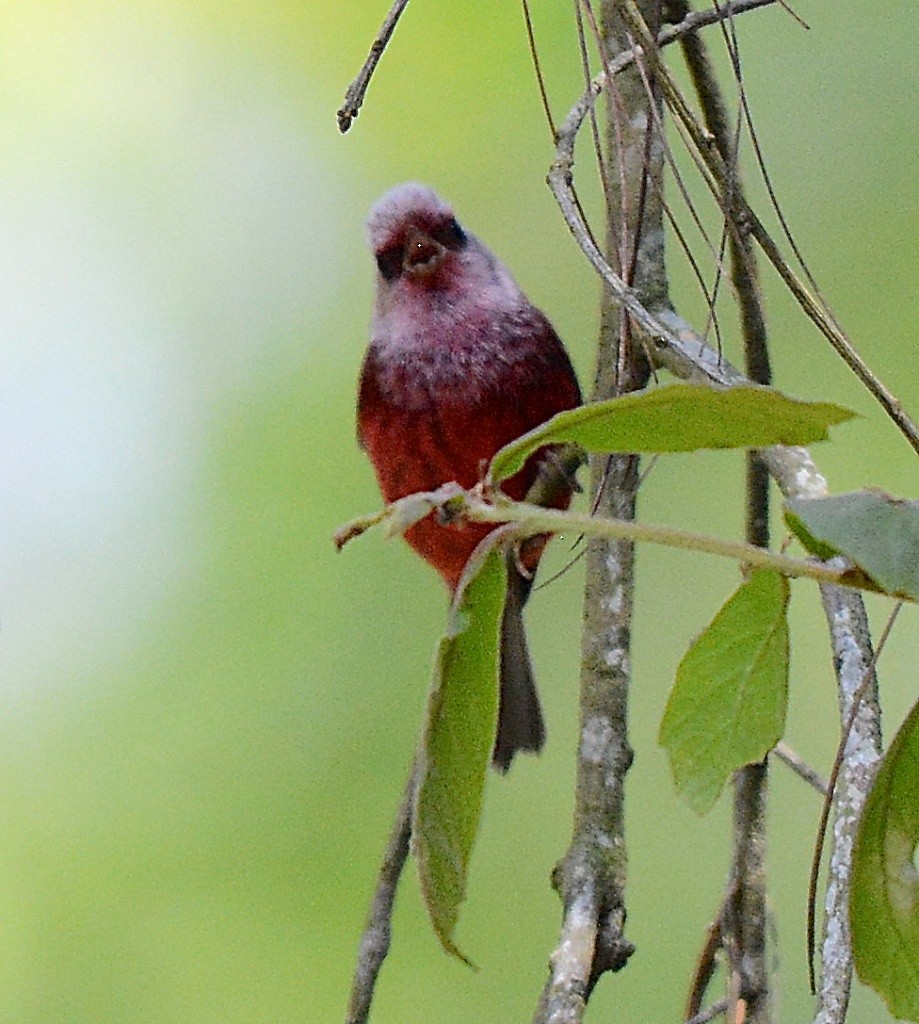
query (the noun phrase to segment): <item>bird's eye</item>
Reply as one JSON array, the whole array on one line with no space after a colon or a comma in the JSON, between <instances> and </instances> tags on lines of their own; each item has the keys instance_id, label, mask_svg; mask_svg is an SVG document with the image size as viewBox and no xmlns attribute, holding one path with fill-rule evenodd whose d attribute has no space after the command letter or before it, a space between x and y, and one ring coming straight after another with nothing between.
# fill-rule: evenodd
<instances>
[{"instance_id":1,"label":"bird's eye","mask_svg":"<svg viewBox=\"0 0 919 1024\"><path fill-rule=\"evenodd\" d=\"M465 246L467 238L465 233L455 218L451 218L449 222L436 230L431 232L431 237L436 241L447 248L453 250L459 250Z\"/></svg>"},{"instance_id":2,"label":"bird's eye","mask_svg":"<svg viewBox=\"0 0 919 1024\"><path fill-rule=\"evenodd\" d=\"M376 260L379 271L385 280L393 280L399 276L402 270L403 254L402 248L397 246L383 251L376 256Z\"/></svg>"}]
</instances>

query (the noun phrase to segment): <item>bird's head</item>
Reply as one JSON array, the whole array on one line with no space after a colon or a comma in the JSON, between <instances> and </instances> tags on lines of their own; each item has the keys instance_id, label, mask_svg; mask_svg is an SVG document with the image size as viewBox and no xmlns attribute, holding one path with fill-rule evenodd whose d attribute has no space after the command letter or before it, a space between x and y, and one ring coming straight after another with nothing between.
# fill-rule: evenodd
<instances>
[{"instance_id":1,"label":"bird's head","mask_svg":"<svg viewBox=\"0 0 919 1024\"><path fill-rule=\"evenodd\" d=\"M405 183L395 187L382 196L373 207L367 221L368 240L382 280L386 282L415 281L426 286L433 286L449 269L454 257L463 252L469 244L469 238L455 218L452 208L429 187L416 183Z\"/></svg>"}]
</instances>

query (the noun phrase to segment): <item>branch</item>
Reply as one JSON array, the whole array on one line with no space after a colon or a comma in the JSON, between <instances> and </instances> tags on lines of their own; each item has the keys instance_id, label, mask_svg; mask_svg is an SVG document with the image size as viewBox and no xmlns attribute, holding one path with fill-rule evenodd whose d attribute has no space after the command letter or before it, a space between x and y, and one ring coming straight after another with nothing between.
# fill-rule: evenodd
<instances>
[{"instance_id":1,"label":"branch","mask_svg":"<svg viewBox=\"0 0 919 1024\"><path fill-rule=\"evenodd\" d=\"M851 978L852 961L848 922L848 884L855 825L872 780L881 749L880 713L874 681L870 693L859 706L840 770L840 780L834 801L835 815L825 909L826 913L822 968L818 988L818 1009L814 1024L844 1024ZM855 697L873 658L867 615L861 596L851 589L827 585L821 587L821 598L828 623L841 715L844 724L855 703ZM682 378L729 385L741 383L745 377L711 349L676 315L666 311L660 314L677 342L671 346L657 345L654 351L662 364ZM777 446L760 452L771 474L787 498L819 498L828 494L827 482L818 471L806 449Z\"/></svg>"},{"instance_id":2,"label":"branch","mask_svg":"<svg viewBox=\"0 0 919 1024\"><path fill-rule=\"evenodd\" d=\"M651 340L665 345L672 341L659 316L651 313L609 264L594 242L573 190L573 173L575 140L583 120L611 79L635 62L643 53L665 46L705 25L720 21L767 4L775 0L738 0L713 10L697 12L652 38L643 22L632 22L641 45L617 57L606 70L595 78L586 92L569 113L559 130L556 158L548 174L548 182L569 228L583 252L616 297L628 310L632 319ZM886 388L861 359L849 341L801 283L758 218L746 204L738 204L734 219L744 222L803 310L881 405L915 450L919 453L919 429L903 409L898 399ZM720 206L724 204L723 196L730 194L728 171L716 149L713 138L697 121L669 72L655 55L655 66L663 92L675 115L686 128L714 181L713 191Z\"/></svg>"},{"instance_id":3,"label":"branch","mask_svg":"<svg viewBox=\"0 0 919 1024\"><path fill-rule=\"evenodd\" d=\"M827 787L833 794L834 821L832 846L826 887L824 935L815 1024L845 1024L852 974L852 956L848 909L850 888L851 856L861 810L874 779L881 757L880 710L875 664L898 610L896 606L875 652L872 652L868 621L863 605L850 603L845 592L838 592L833 588L821 588L835 654L841 652L837 667L841 729L840 749ZM813 923L809 913L808 926L809 945L812 949Z\"/></svg>"},{"instance_id":4,"label":"branch","mask_svg":"<svg viewBox=\"0 0 919 1024\"><path fill-rule=\"evenodd\" d=\"M634 756L628 738L628 703L631 672L631 627L634 584L634 546L629 538L592 539L587 548L580 695L580 725L573 833L567 852L554 871L553 883L563 902L563 921L558 947L550 962L550 972L533 1024L579 1024L596 982L604 974L624 967L635 948L624 935L626 864L624 808L625 778ZM645 302L665 300L667 290L661 205L662 152L650 108L658 101L645 93L640 75L633 73L624 77L607 109L605 155L598 152L598 167L607 203L606 246L616 256L623 275ZM632 337L631 324L613 289L603 290L594 396L595 401L642 388L648 381L649 365ZM593 510L600 518L615 517L633 526L639 477L638 456L617 455L606 458L594 456L591 460ZM609 68L611 56L631 48L612 0L601 0L602 27L598 30L590 4L582 5L604 65ZM649 13L657 6L656 0L642 0ZM605 173L615 164L618 174Z\"/></svg>"},{"instance_id":5,"label":"branch","mask_svg":"<svg viewBox=\"0 0 919 1024\"><path fill-rule=\"evenodd\" d=\"M729 974L737 983L730 986L728 1019L741 1019L747 1024L766 1024L770 1019L769 980L766 945L767 922L766 881L766 832L767 760L741 768L734 776L733 839L730 876L723 915L723 941L729 957ZM737 1006L742 1000L746 1011L738 1015Z\"/></svg>"},{"instance_id":6,"label":"branch","mask_svg":"<svg viewBox=\"0 0 919 1024\"><path fill-rule=\"evenodd\" d=\"M409 852L412 812L418 777L417 765L413 763L401 803L396 816L378 876L376 887L360 943L345 1024L367 1024L377 977L389 950L393 907L399 880Z\"/></svg>"},{"instance_id":7,"label":"branch","mask_svg":"<svg viewBox=\"0 0 919 1024\"><path fill-rule=\"evenodd\" d=\"M673 115L686 128L695 148L717 185L714 195L722 209L732 214L735 220L749 225L749 230L805 313L866 388L872 394L914 449L919 454L919 428L906 413L896 397L871 370L827 312L808 291L784 258L778 247L752 209L732 190L732 174L715 145L713 136L699 123L669 70L657 56L657 36L651 33L634 0L617 0L622 14L658 77L663 94ZM727 196L734 199L733 209L727 208Z\"/></svg>"},{"instance_id":8,"label":"branch","mask_svg":"<svg viewBox=\"0 0 919 1024\"><path fill-rule=\"evenodd\" d=\"M370 51L356 78L347 89L342 107L337 112L338 129L343 134L349 130L353 121L358 115L372 76L409 0L395 0L371 46Z\"/></svg>"},{"instance_id":9,"label":"branch","mask_svg":"<svg viewBox=\"0 0 919 1024\"><path fill-rule=\"evenodd\" d=\"M636 50L622 54L597 77L559 129L557 156L548 176L549 183L572 234L609 289L628 310L634 324L641 330L656 362L684 378L727 385L740 383L746 379L710 348L700 336L665 304L650 311L597 249L574 193L572 174L575 141L580 125L609 81L637 58ZM846 1009L851 966L847 914L852 828L868 787L874 761L880 748L879 714L875 700L858 712L859 730L844 760L846 802L836 802L837 816L827 895L827 916L817 1021L821 1024L842 1024ZM746 203L733 201L737 209L732 221L744 221L806 313L875 396L913 446L919 452L919 432L891 393L873 376L841 332L800 283ZM864 607L859 594L827 585L820 590L828 619L841 708L853 705L853 680L858 680L871 662L871 647ZM687 30L686 19L668 33L659 33L655 42L636 7L624 0L623 6L631 13L630 25L657 70L668 102L691 136L717 187L715 193L723 209L730 212L727 197L733 198L729 163L714 149L714 139L699 126L655 51ZM765 465L787 497L820 497L827 493L826 483L804 448L775 448L760 452ZM739 5L727 4L715 11L720 19L739 13Z\"/></svg>"}]
</instances>

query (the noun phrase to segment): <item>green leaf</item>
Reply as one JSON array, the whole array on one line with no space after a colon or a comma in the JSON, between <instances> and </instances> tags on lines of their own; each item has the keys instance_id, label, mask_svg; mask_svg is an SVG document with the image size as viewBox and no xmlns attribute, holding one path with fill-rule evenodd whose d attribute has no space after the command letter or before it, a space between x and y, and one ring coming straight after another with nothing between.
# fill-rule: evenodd
<instances>
[{"instance_id":1,"label":"green leaf","mask_svg":"<svg viewBox=\"0 0 919 1024\"><path fill-rule=\"evenodd\" d=\"M450 610L447 630L437 651L419 762L421 772L414 810L412 840L419 871L422 895L436 935L446 951L469 963L455 945L452 938L467 885L469 859L479 825L486 776L498 723L499 635L506 590L506 563L501 541L507 530L493 530L479 545L467 565Z\"/></svg>"},{"instance_id":2,"label":"green leaf","mask_svg":"<svg viewBox=\"0 0 919 1024\"><path fill-rule=\"evenodd\" d=\"M786 521L806 549L822 559L841 553L859 567L883 591L906 600L919 601L919 501L900 500L876 491L863 491L825 498L791 500L786 505Z\"/></svg>"},{"instance_id":3,"label":"green leaf","mask_svg":"<svg viewBox=\"0 0 919 1024\"><path fill-rule=\"evenodd\" d=\"M788 580L770 569L755 570L731 597L682 659L660 728L659 742L668 752L676 788L698 814L710 810L731 774L748 763L761 760L782 736L786 716L788 662L788 629L786 616L789 593Z\"/></svg>"},{"instance_id":4,"label":"green leaf","mask_svg":"<svg viewBox=\"0 0 919 1024\"><path fill-rule=\"evenodd\" d=\"M498 451L489 466L489 478L496 484L517 472L533 452L547 443L573 442L594 453L619 452L670 453L717 448L740 448L807 444L827 438L827 428L852 418L855 414L835 404L794 400L771 388L750 385L726 388L697 384L678 383L564 411Z\"/></svg>"},{"instance_id":5,"label":"green leaf","mask_svg":"<svg viewBox=\"0 0 919 1024\"><path fill-rule=\"evenodd\" d=\"M854 850L850 902L850 914L854 958L859 977L882 996L895 1017L919 1022L919 874L913 859L919 837L919 703L912 710L885 757L863 809Z\"/></svg>"}]
</instances>

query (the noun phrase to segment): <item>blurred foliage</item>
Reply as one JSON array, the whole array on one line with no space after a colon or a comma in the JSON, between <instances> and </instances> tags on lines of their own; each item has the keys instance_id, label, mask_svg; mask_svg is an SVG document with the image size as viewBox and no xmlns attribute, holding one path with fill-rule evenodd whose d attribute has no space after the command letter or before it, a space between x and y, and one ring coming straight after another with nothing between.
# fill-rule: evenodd
<instances>
[{"instance_id":1,"label":"blurred foliage","mask_svg":"<svg viewBox=\"0 0 919 1024\"><path fill-rule=\"evenodd\" d=\"M2 261L0 586L0 1018L13 1024L320 1022L342 1015L364 909L421 721L431 656L446 608L439 582L399 544L368 537L337 556L329 539L335 525L377 504L373 477L353 441L353 397L373 290L361 223L371 200L396 181L413 177L433 183L509 265L568 342L584 383L590 381L597 291L542 183L552 155L516 4L411 4L350 135L338 137L334 113L385 11L366 0L292 4L13 0L0 9L0 257ZM869 6L803 6L809 33L776 7L741 19L746 84L778 193L819 281L863 354L915 414L919 406L919 349L916 345L914 151L905 135L915 94L915 8L900 9L895 30ZM551 732L547 752L490 781L458 944L483 968L477 976L442 953L426 925L411 872L401 892L392 957L383 974L375 1023L528 1016L557 930L558 903L546 880L568 837L576 714L579 599L577 570L533 599L528 619ZM701 823L677 801L655 734L679 657L738 582L732 569L693 557L643 550L635 632L635 767L630 778L630 936L640 948L626 971L601 985L593 1015L628 1022L676 1018L689 968L718 899L727 857L725 801ZM871 486L915 496L915 460L904 443L766 274L778 384L793 394L854 406L863 415L817 453L835 491ZM784 1020L805 1017L804 892L818 801L776 768L770 853ZM742 519L739 458L721 453L673 459L650 474L641 515L738 536ZM825 767L837 734L831 666L814 588L802 585L793 602L789 741ZM540 0L533 12L556 114L563 114L580 90L570 7ZM919 641L914 610L906 609L880 667L892 734L910 699ZM673 269L674 295L691 316L701 308L689 272ZM881 1002L859 989L852 1020L884 1020ZM565 540L549 555L556 568L569 557Z\"/></svg>"}]
</instances>

